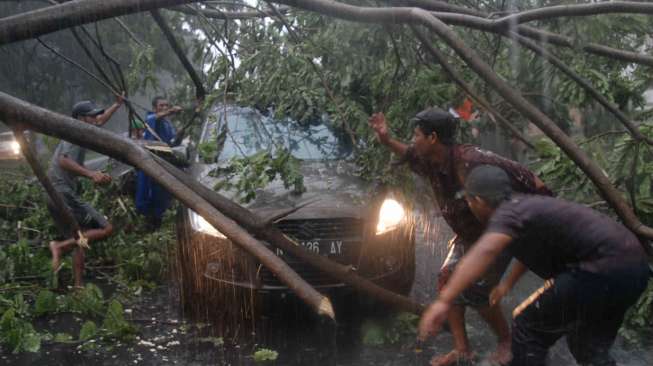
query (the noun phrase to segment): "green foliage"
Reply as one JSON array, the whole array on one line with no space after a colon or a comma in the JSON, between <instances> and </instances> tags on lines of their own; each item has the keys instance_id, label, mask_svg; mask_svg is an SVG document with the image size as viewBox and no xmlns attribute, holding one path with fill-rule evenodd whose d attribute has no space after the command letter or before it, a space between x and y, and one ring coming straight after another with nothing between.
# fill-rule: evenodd
<instances>
[{"instance_id":1,"label":"green foliage","mask_svg":"<svg viewBox=\"0 0 653 366\"><path fill-rule=\"evenodd\" d=\"M108 332L108 336L116 338L127 338L132 336L136 331L135 327L125 320L123 307L120 302L113 300L110 303L107 309L106 315L103 322L103 328Z\"/></svg>"},{"instance_id":2,"label":"green foliage","mask_svg":"<svg viewBox=\"0 0 653 366\"><path fill-rule=\"evenodd\" d=\"M14 262L12 258L0 247L0 285L5 284L13 278L15 273L14 268Z\"/></svg>"},{"instance_id":3,"label":"green foliage","mask_svg":"<svg viewBox=\"0 0 653 366\"><path fill-rule=\"evenodd\" d=\"M303 176L300 171L300 161L296 158L285 148L277 148L274 155L268 151L261 151L251 156L245 157L236 157L231 159L228 168L218 168L212 173L221 179L214 188L216 190L235 190L243 203L248 203L256 197L256 190L260 189L279 177L286 189L292 189L292 193L303 193L306 189L303 183Z\"/></svg>"},{"instance_id":4,"label":"green foliage","mask_svg":"<svg viewBox=\"0 0 653 366\"><path fill-rule=\"evenodd\" d=\"M361 330L364 344L371 346L380 346L390 344L395 344L401 341L406 337L414 337L416 333L419 319L417 315L409 313L400 313L393 317L382 319L367 319L362 325Z\"/></svg>"},{"instance_id":5,"label":"green foliage","mask_svg":"<svg viewBox=\"0 0 653 366\"><path fill-rule=\"evenodd\" d=\"M151 47L147 47L143 48L133 47L134 51L134 56L130 65L129 72L127 75L127 83L132 91L143 88L147 90L148 86L155 89L158 85L158 81L155 75L155 71L154 49Z\"/></svg>"},{"instance_id":6,"label":"green foliage","mask_svg":"<svg viewBox=\"0 0 653 366\"><path fill-rule=\"evenodd\" d=\"M35 331L30 322L24 320L19 317L17 312L14 308L10 308L3 313L2 318L0 318L0 342L7 345L11 349L13 353L28 352L38 352L41 346L41 336Z\"/></svg>"},{"instance_id":7,"label":"green foliage","mask_svg":"<svg viewBox=\"0 0 653 366\"><path fill-rule=\"evenodd\" d=\"M48 290L41 290L38 294L36 300L34 304L34 315L39 316L56 312L58 308L56 297L54 293Z\"/></svg>"},{"instance_id":8,"label":"green foliage","mask_svg":"<svg viewBox=\"0 0 653 366\"><path fill-rule=\"evenodd\" d=\"M73 338L70 334L66 333L58 333L54 336L53 340L54 342L61 343L68 343L72 341L74 339Z\"/></svg>"},{"instance_id":9,"label":"green foliage","mask_svg":"<svg viewBox=\"0 0 653 366\"><path fill-rule=\"evenodd\" d=\"M260 363L274 361L278 358L278 353L277 351L265 348L258 349L253 355L254 360L256 363Z\"/></svg>"},{"instance_id":10,"label":"green foliage","mask_svg":"<svg viewBox=\"0 0 653 366\"><path fill-rule=\"evenodd\" d=\"M84 323L81 328L79 333L79 337L78 337L80 341L86 341L95 337L98 332L95 322L89 320Z\"/></svg>"},{"instance_id":11,"label":"green foliage","mask_svg":"<svg viewBox=\"0 0 653 366\"><path fill-rule=\"evenodd\" d=\"M115 293L110 297L105 295L96 284L89 283L83 288L57 295L50 289L51 263L50 253L46 243L55 237L56 231L46 207L42 188L28 176L12 172L0 176L0 203L10 208L0 207L0 238L7 242L0 247L0 315L7 314L0 326L0 343L16 352L34 351L39 349L41 342L74 342L69 334L52 334L46 330L36 329L33 320L38 317L54 317L64 313L71 313L86 320L79 333L79 340L87 340L98 337L127 340L132 338L136 328L124 319L121 303L142 294L144 288L149 288L165 277L167 270L166 256L168 245L175 237L171 229L171 217L167 216L163 229L155 233L144 233L137 231L135 225L139 221L130 198L121 197L117 185L99 188L91 186L88 182L83 182L83 199L91 203L101 212L109 216L113 224L122 229L106 241L92 244L86 258L87 274L98 274L93 268L97 266L109 268L102 275L111 276L111 281L118 284ZM64 285L72 276L69 256L64 256L65 265L59 276ZM99 326L95 322L99 319L103 320Z\"/></svg>"},{"instance_id":12,"label":"green foliage","mask_svg":"<svg viewBox=\"0 0 653 366\"><path fill-rule=\"evenodd\" d=\"M214 140L210 140L205 142L198 144L197 148L200 156L203 162L208 163L214 163L218 153L217 145Z\"/></svg>"}]
</instances>

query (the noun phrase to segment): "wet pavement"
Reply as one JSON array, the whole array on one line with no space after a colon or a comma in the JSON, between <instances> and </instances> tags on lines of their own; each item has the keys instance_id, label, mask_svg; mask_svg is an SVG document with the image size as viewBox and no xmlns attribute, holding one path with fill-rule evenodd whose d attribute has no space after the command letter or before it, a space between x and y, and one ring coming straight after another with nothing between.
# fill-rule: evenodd
<instances>
[{"instance_id":1,"label":"wet pavement","mask_svg":"<svg viewBox=\"0 0 653 366\"><path fill-rule=\"evenodd\" d=\"M149 365L169 364L190 365L258 365L254 357L255 351L265 348L276 351L279 358L267 364L282 365L426 365L433 355L449 351L453 345L450 334L443 332L423 346L422 352L415 352L414 336L405 336L393 344L372 346L363 342L365 325L370 322L380 322L393 316L378 305L360 299L353 293L330 294L336 306L339 322L335 324L316 318L291 296L276 297L270 308L255 326L256 331L252 332L248 326L232 329L233 337L228 339L212 336L209 325L187 323L180 317L176 292L172 287L165 286L148 293L126 310L126 316L140 328L138 338L134 342L95 341L96 346L88 343L44 344L40 353L11 355L5 349L0 358L0 364L23 365ZM428 302L434 298L437 271L444 259L446 244L451 235L450 230L439 217L417 233L417 269L415 282L411 296L419 301ZM629 348L622 338L618 339L612 352L619 365L640 366L653 364L653 333L642 337L643 344L636 348ZM468 311L468 331L471 343L481 360L493 349L496 343L491 333L475 312ZM505 315L542 283L534 275L527 275L504 301ZM47 328L77 334L82 323L69 313L47 318ZM576 365L564 342L560 340L550 352L549 365ZM489 364L482 361L478 365Z\"/></svg>"}]
</instances>

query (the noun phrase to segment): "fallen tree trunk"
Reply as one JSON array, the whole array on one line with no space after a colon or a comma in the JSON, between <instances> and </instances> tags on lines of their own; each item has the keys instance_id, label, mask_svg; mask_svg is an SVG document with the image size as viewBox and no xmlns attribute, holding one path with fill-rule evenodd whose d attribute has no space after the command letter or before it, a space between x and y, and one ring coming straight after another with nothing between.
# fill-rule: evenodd
<instances>
[{"instance_id":1,"label":"fallen tree trunk","mask_svg":"<svg viewBox=\"0 0 653 366\"><path fill-rule=\"evenodd\" d=\"M171 193L184 204L199 214L236 244L251 254L271 271L301 299L319 314L335 319L335 315L330 300L318 292L282 260L232 220L226 217L196 193L188 189L156 162L150 153L146 151L131 140L99 128L47 110L0 92L0 118L13 126L17 125L66 140L79 145L110 156L134 166L140 169Z\"/></svg>"},{"instance_id":2,"label":"fallen tree trunk","mask_svg":"<svg viewBox=\"0 0 653 366\"><path fill-rule=\"evenodd\" d=\"M38 37L51 32L118 16L134 13L147 11L159 8L180 5L198 1L185 0L75 0L72 1L0 19L0 45L4 44Z\"/></svg>"},{"instance_id":3,"label":"fallen tree trunk","mask_svg":"<svg viewBox=\"0 0 653 366\"><path fill-rule=\"evenodd\" d=\"M417 303L406 297L388 290L359 275L350 267L332 261L327 258L310 252L304 249L290 239L278 229L262 218L236 203L208 188L161 158L156 157L164 168L182 182L221 212L225 212L229 217L240 224L257 237L289 253L312 266L374 298L397 309L414 313L420 315L424 309L424 305Z\"/></svg>"},{"instance_id":4,"label":"fallen tree trunk","mask_svg":"<svg viewBox=\"0 0 653 366\"><path fill-rule=\"evenodd\" d=\"M31 143L26 139L22 129L14 125L13 132L15 137L21 148L21 152L28 162L35 175L44 188L47 194L66 224L72 229L75 239L81 239L79 236L81 232L80 227L69 208L64 202L62 195L57 191L55 189L50 180L45 173L40 163L37 158Z\"/></svg>"}]
</instances>

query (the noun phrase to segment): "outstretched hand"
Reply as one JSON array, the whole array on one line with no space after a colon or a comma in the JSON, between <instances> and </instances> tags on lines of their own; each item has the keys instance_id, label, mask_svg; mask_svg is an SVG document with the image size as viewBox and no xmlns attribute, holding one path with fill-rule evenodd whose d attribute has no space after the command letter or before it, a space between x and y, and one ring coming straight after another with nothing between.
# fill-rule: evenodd
<instances>
[{"instance_id":1,"label":"outstretched hand","mask_svg":"<svg viewBox=\"0 0 653 366\"><path fill-rule=\"evenodd\" d=\"M386 120L384 115L382 112L378 112L371 115L369 119L368 118L368 123L375 133L379 142L385 144L389 139L389 132Z\"/></svg>"},{"instance_id":2,"label":"outstretched hand","mask_svg":"<svg viewBox=\"0 0 653 366\"><path fill-rule=\"evenodd\" d=\"M437 301L430 305L422 315L419 325L418 334L418 338L423 342L431 336L435 336L439 331L447 318L451 305L442 301Z\"/></svg>"}]
</instances>

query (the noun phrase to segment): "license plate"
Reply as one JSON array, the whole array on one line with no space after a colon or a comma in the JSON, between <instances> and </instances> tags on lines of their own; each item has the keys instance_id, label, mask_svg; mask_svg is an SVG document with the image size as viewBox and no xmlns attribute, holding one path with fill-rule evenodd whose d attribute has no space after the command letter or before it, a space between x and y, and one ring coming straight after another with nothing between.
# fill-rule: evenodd
<instances>
[{"instance_id":1,"label":"license plate","mask_svg":"<svg viewBox=\"0 0 653 366\"><path fill-rule=\"evenodd\" d=\"M332 256L339 256L343 254L345 250L344 245L342 240L303 240L298 242L304 249L319 255ZM276 253L277 255L281 256L285 253L282 250L277 248Z\"/></svg>"}]
</instances>

